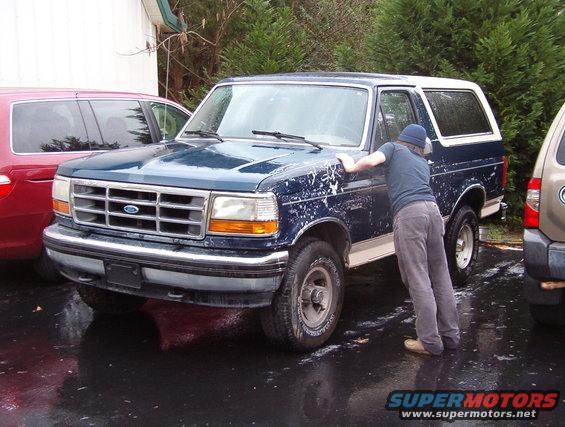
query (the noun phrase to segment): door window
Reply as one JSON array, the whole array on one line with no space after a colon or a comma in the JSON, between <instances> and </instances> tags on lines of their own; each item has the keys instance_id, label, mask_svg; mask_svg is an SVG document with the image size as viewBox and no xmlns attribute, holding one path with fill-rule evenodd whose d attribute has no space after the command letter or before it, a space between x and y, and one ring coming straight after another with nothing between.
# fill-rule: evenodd
<instances>
[{"instance_id":1,"label":"door window","mask_svg":"<svg viewBox=\"0 0 565 427\"><path fill-rule=\"evenodd\" d=\"M152 143L153 142L145 115L139 102L132 100L95 100L90 102L98 124L102 137L102 143L92 149L104 150L131 147L136 147Z\"/></svg>"},{"instance_id":2,"label":"door window","mask_svg":"<svg viewBox=\"0 0 565 427\"><path fill-rule=\"evenodd\" d=\"M381 93L380 98L380 112L378 113L384 116L378 121L383 120L386 127L387 139L389 141L396 141L398 136L405 127L410 124L417 123L417 120L408 93L399 91L386 91Z\"/></svg>"},{"instance_id":3,"label":"door window","mask_svg":"<svg viewBox=\"0 0 565 427\"><path fill-rule=\"evenodd\" d=\"M87 151L91 149L85 127L76 101L63 100L59 101L28 102L14 105L12 115L12 136L13 152L18 153L70 152L79 151Z\"/></svg>"},{"instance_id":4,"label":"door window","mask_svg":"<svg viewBox=\"0 0 565 427\"><path fill-rule=\"evenodd\" d=\"M155 102L151 102L150 104L152 112L158 124L161 134L161 139L171 139L175 137L186 123L189 117L189 116L180 110L168 104Z\"/></svg>"}]
</instances>

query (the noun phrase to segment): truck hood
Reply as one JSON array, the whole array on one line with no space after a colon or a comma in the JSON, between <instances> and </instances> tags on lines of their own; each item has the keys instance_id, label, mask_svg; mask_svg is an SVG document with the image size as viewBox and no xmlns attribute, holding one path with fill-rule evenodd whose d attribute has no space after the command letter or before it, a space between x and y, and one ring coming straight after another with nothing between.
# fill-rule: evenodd
<instances>
[{"instance_id":1,"label":"truck hood","mask_svg":"<svg viewBox=\"0 0 565 427\"><path fill-rule=\"evenodd\" d=\"M140 148L111 151L62 163L58 170L58 174L69 177L201 189L221 191L255 191L260 183L266 178L284 170L330 160L336 162L334 149L326 148L322 150L300 144L234 140L215 143L205 142L201 140L188 140L184 142L176 141L151 145Z\"/></svg>"}]
</instances>

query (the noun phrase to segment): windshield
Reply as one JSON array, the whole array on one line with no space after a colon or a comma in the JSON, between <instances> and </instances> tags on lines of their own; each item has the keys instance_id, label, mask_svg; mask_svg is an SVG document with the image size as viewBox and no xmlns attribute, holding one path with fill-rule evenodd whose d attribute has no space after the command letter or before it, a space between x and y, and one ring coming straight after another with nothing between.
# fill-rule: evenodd
<instances>
[{"instance_id":1,"label":"windshield","mask_svg":"<svg viewBox=\"0 0 565 427\"><path fill-rule=\"evenodd\" d=\"M267 135L255 135L251 131L274 131L286 134L298 135L316 143L338 146L358 146L361 142L365 123L369 97L367 89L349 87L314 85L272 84L244 84L220 86L216 88L196 113L187 126L184 131L194 131L215 132L223 138L273 139Z\"/></svg>"}]
</instances>

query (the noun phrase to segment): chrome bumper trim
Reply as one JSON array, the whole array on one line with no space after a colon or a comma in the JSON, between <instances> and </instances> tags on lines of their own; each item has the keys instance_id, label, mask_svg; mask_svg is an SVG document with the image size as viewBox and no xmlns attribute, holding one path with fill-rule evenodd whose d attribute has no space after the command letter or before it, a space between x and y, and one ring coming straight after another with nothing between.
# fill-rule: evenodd
<instances>
[{"instance_id":1,"label":"chrome bumper trim","mask_svg":"<svg viewBox=\"0 0 565 427\"><path fill-rule=\"evenodd\" d=\"M146 257L152 261L167 263L176 263L215 268L221 267L235 269L241 268L259 270L283 264L288 260L288 251L278 251L266 255L254 256L241 256L206 254L195 253L186 248L175 250L169 249L176 246L136 240L131 240L129 244L117 242L115 240L126 240L99 235L91 235L70 229L64 229L60 225L54 224L44 230L44 239L47 247L53 246L74 248L103 255L109 252L127 257L144 258Z\"/></svg>"},{"instance_id":2,"label":"chrome bumper trim","mask_svg":"<svg viewBox=\"0 0 565 427\"><path fill-rule=\"evenodd\" d=\"M507 203L503 202L501 202L501 218L500 218L502 222L506 222L507 218L507 211L508 207Z\"/></svg>"}]
</instances>

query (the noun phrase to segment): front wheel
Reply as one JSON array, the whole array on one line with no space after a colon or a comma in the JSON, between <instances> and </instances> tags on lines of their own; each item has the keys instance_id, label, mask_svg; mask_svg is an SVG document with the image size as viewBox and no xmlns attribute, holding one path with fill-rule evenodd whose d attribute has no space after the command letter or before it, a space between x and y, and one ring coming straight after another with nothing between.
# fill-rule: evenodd
<instances>
[{"instance_id":1,"label":"front wheel","mask_svg":"<svg viewBox=\"0 0 565 427\"><path fill-rule=\"evenodd\" d=\"M82 284L77 284L77 291L84 302L97 313L102 314L122 314L136 311L141 308L147 299L142 297L114 292L113 291L97 288L93 286Z\"/></svg>"},{"instance_id":2,"label":"front wheel","mask_svg":"<svg viewBox=\"0 0 565 427\"><path fill-rule=\"evenodd\" d=\"M445 243L448 265L452 281L454 285L464 285L471 274L477 259L479 244L479 228L477 215L471 207L467 206L461 206L450 220L445 237Z\"/></svg>"},{"instance_id":3,"label":"front wheel","mask_svg":"<svg viewBox=\"0 0 565 427\"><path fill-rule=\"evenodd\" d=\"M343 301L343 269L341 261L335 250L326 242L314 239L305 239L292 250L285 276L281 285L274 298L271 306L261 310L261 322L265 333L270 340L278 346L297 351L306 351L314 349L322 345L332 334L336 326L341 312Z\"/></svg>"}]
</instances>

